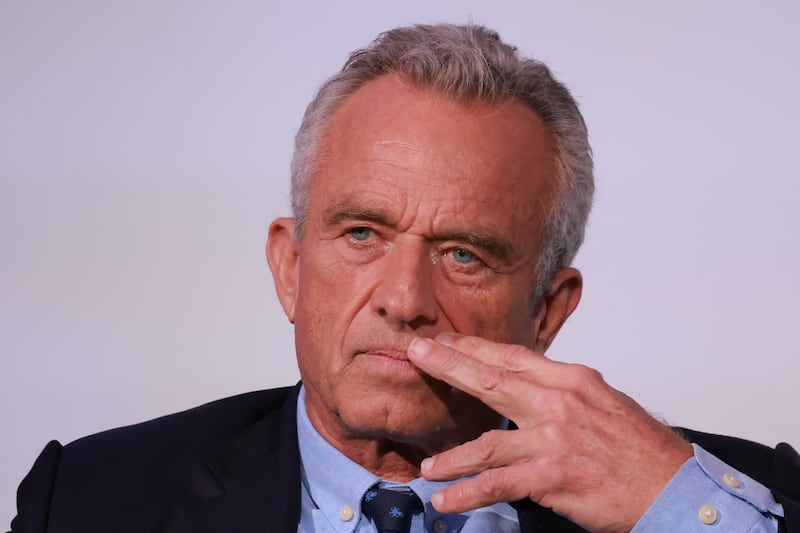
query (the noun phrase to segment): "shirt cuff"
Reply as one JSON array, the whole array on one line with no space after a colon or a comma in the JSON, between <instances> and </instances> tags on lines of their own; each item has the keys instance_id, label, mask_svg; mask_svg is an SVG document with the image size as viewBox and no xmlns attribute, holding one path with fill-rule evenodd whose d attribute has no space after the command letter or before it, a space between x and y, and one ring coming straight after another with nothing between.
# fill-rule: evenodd
<instances>
[{"instance_id":1,"label":"shirt cuff","mask_svg":"<svg viewBox=\"0 0 800 533\"><path fill-rule=\"evenodd\" d=\"M776 502L769 489L751 478L726 464L697 445L693 444L695 455L686 461L630 533L684 532L713 533L774 533L778 531L778 517L783 517L783 507Z\"/></svg>"}]
</instances>

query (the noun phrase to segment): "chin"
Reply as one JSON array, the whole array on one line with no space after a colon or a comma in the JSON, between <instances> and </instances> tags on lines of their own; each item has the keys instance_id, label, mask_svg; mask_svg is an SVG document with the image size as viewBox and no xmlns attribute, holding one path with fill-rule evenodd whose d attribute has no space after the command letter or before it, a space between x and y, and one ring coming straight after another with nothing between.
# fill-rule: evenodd
<instances>
[{"instance_id":1,"label":"chin","mask_svg":"<svg viewBox=\"0 0 800 533\"><path fill-rule=\"evenodd\" d=\"M407 445L428 450L436 450L443 449L446 443L451 443L445 447L450 447L456 444L458 431L454 425L448 424L433 420L420 420L418 416L415 420L401 421L395 421L389 424L378 421L365 421L361 419L352 424L347 420L343 418L344 423L350 428L353 433L367 439L382 442L389 442Z\"/></svg>"},{"instance_id":2,"label":"chin","mask_svg":"<svg viewBox=\"0 0 800 533\"><path fill-rule=\"evenodd\" d=\"M501 417L474 398L464 395L455 406L448 406L433 394L423 401L421 398L411 399L388 393L374 396L371 403L349 403L339 408L339 416L344 426L348 427L353 433L371 439L386 440L429 448L438 448L449 447L474 438L487 430L497 426Z\"/></svg>"}]
</instances>

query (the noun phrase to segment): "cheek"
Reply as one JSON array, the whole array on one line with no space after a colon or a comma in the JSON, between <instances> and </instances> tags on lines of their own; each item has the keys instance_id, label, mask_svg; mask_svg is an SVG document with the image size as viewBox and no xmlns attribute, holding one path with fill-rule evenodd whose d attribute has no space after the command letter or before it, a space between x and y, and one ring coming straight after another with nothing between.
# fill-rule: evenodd
<instances>
[{"instance_id":1,"label":"cheek","mask_svg":"<svg viewBox=\"0 0 800 533\"><path fill-rule=\"evenodd\" d=\"M295 323L297 351L300 358L319 360L324 359L328 360L327 368L340 366L337 360L348 329L354 317L368 300L369 285L364 265L354 268L339 260L336 254L322 246L318 246L313 250L300 256L298 276L299 281Z\"/></svg>"},{"instance_id":2,"label":"cheek","mask_svg":"<svg viewBox=\"0 0 800 533\"><path fill-rule=\"evenodd\" d=\"M529 345L535 337L533 330L533 320L530 310L531 303L529 293L517 289L524 282L515 282L511 280L505 280L489 289L473 291L453 291L446 300L445 313L458 332L477 336L497 342Z\"/></svg>"},{"instance_id":3,"label":"cheek","mask_svg":"<svg viewBox=\"0 0 800 533\"><path fill-rule=\"evenodd\" d=\"M368 271L368 265L358 264L350 260L343 254L342 243L338 240L323 240L309 246L300 257L300 279L301 289L304 284L314 287L320 294L335 295L340 298L353 294L353 289L362 285L353 285L356 280L363 282L364 273Z\"/></svg>"},{"instance_id":4,"label":"cheek","mask_svg":"<svg viewBox=\"0 0 800 533\"><path fill-rule=\"evenodd\" d=\"M315 243L305 248L299 258L299 267L298 276L299 282L298 293L303 295L304 303L308 310L319 312L325 308L336 307L340 308L344 306L348 294L352 294L357 271L339 258L334 242L324 241L320 243Z\"/></svg>"},{"instance_id":5,"label":"cheek","mask_svg":"<svg viewBox=\"0 0 800 533\"><path fill-rule=\"evenodd\" d=\"M533 349L536 337L536 326L533 313L532 288L532 283L523 284L524 289L515 291L515 294L511 295L510 300L505 311L506 315L506 336L503 340L503 342L522 345L527 347Z\"/></svg>"}]
</instances>

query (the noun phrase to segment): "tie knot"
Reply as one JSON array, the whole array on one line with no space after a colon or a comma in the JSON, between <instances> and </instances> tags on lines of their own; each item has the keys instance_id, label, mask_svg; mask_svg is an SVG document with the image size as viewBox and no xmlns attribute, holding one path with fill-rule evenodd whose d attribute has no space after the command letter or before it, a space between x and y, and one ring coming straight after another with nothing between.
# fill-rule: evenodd
<instances>
[{"instance_id":1,"label":"tie knot","mask_svg":"<svg viewBox=\"0 0 800 533\"><path fill-rule=\"evenodd\" d=\"M367 491L362 500L362 507L364 514L374 522L379 533L408 533L412 515L423 510L422 503L417 495L409 488L403 486L391 489L383 489L376 486Z\"/></svg>"}]
</instances>

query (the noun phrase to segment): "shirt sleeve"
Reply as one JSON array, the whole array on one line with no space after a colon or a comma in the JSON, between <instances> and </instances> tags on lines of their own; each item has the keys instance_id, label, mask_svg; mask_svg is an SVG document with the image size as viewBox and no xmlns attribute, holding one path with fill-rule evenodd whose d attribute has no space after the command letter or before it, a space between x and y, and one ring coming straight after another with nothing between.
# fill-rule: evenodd
<instances>
[{"instance_id":1,"label":"shirt sleeve","mask_svg":"<svg viewBox=\"0 0 800 533\"><path fill-rule=\"evenodd\" d=\"M635 526L631 533L653 533L679 531L686 533L778 533L778 518L783 516L783 507L776 502L769 489L751 478L726 464L697 445L693 444L695 456L687 460Z\"/></svg>"}]
</instances>

